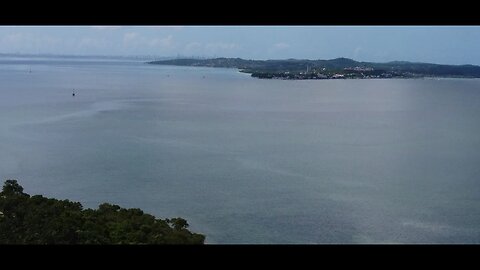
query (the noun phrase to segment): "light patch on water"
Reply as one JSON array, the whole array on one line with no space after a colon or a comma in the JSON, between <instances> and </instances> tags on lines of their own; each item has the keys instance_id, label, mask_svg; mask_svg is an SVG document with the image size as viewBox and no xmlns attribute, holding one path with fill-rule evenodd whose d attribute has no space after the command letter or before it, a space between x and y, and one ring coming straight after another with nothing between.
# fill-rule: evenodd
<instances>
[{"instance_id":1,"label":"light patch on water","mask_svg":"<svg viewBox=\"0 0 480 270\"><path fill-rule=\"evenodd\" d=\"M136 136L135 140L142 143L155 144L160 144L170 146L170 147L187 148L191 151L193 150L198 151L215 154L225 154L227 151L223 149L215 149L214 147L210 147L197 143L191 142L184 140L168 138L152 138L140 137Z\"/></svg>"},{"instance_id":2,"label":"light patch on water","mask_svg":"<svg viewBox=\"0 0 480 270\"><path fill-rule=\"evenodd\" d=\"M113 111L121 110L127 107L126 101L121 100L117 100L115 101L111 101L97 102L93 103L89 109L60 115L49 117L39 120L32 122L26 122L19 124L21 125L44 124L52 123L69 120L81 118L90 117L102 112Z\"/></svg>"},{"instance_id":3,"label":"light patch on water","mask_svg":"<svg viewBox=\"0 0 480 270\"><path fill-rule=\"evenodd\" d=\"M332 193L328 194L325 197L333 201L337 202L352 203L357 202L361 202L362 200L362 199L355 196L352 196L352 194L333 193Z\"/></svg>"},{"instance_id":4,"label":"light patch on water","mask_svg":"<svg viewBox=\"0 0 480 270\"><path fill-rule=\"evenodd\" d=\"M319 180L319 178L317 177L312 177L307 175L289 171L287 170L276 167L269 166L268 164L263 163L256 161L245 159L237 159L238 162L242 164L242 166L243 166L249 169L259 170L284 176L293 177L309 180Z\"/></svg>"},{"instance_id":5,"label":"light patch on water","mask_svg":"<svg viewBox=\"0 0 480 270\"><path fill-rule=\"evenodd\" d=\"M455 228L451 226L444 224L438 224L412 220L402 221L402 226L409 227L414 229L418 229L441 234L448 234L454 230L455 230Z\"/></svg>"},{"instance_id":6,"label":"light patch on water","mask_svg":"<svg viewBox=\"0 0 480 270\"><path fill-rule=\"evenodd\" d=\"M355 235L352 237L352 241L353 243L366 244L378 243L379 242L375 240L370 236L363 234L357 234L359 235Z\"/></svg>"}]
</instances>

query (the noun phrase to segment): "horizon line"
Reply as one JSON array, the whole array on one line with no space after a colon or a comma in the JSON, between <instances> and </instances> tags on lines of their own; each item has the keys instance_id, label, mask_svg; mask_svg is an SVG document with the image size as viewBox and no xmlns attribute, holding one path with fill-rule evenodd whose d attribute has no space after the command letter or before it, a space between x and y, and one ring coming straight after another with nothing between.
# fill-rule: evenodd
<instances>
[{"instance_id":1,"label":"horizon line","mask_svg":"<svg viewBox=\"0 0 480 270\"><path fill-rule=\"evenodd\" d=\"M224 58L229 59L237 59L253 61L271 61L269 60L278 61L294 60L307 61L314 61L325 60L325 61L341 59L346 59L361 63L383 63L402 62L418 64L432 64L439 65L462 66L468 65L473 66L480 66L480 64L473 64L469 63L463 64L451 64L428 62L417 62L401 60L395 60L379 62L369 61L361 61L346 57L341 56L339 57L328 59L317 59L295 58L288 58L254 59L250 59L239 57L211 56L188 56L182 55L170 56L150 55L146 54L144 55L140 54L130 55L115 55L93 54L66 54L44 53L11 53L13 52L8 53L0 52L0 56L39 56L62 57L81 57L85 58L89 57L108 58L155 58L151 61L156 61L156 59L163 58L164 60L171 59L169 60L180 59L190 59L207 60Z\"/></svg>"}]
</instances>

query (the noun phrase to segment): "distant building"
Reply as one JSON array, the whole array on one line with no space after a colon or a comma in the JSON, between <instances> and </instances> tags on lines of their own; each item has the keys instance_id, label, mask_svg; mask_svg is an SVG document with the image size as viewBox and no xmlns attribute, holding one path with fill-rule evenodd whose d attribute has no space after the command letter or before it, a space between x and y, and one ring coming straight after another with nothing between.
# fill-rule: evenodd
<instances>
[{"instance_id":1,"label":"distant building","mask_svg":"<svg viewBox=\"0 0 480 270\"><path fill-rule=\"evenodd\" d=\"M357 66L355 67L350 67L344 68L344 70L349 71L365 72L366 71L373 71L374 69L370 67L361 67Z\"/></svg>"}]
</instances>

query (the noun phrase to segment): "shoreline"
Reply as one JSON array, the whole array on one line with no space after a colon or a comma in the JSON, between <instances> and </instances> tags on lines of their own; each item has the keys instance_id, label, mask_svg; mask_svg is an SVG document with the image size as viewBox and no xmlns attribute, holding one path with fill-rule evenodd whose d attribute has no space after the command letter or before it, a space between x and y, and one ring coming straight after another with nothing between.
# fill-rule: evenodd
<instances>
[{"instance_id":1,"label":"shoreline","mask_svg":"<svg viewBox=\"0 0 480 270\"><path fill-rule=\"evenodd\" d=\"M383 63L367 62L359 62L352 59L344 58L340 58L325 60L292 59L282 60L247 60L239 58L228 58L196 59L185 58L167 60L146 62L149 64L179 66L199 67L222 68L236 68L240 73L250 74L251 77L262 79L303 80L346 79L381 79L402 78L406 79L429 78L480 78L480 66L468 65L445 65L429 63L420 63L400 61L396 61Z\"/></svg>"}]
</instances>

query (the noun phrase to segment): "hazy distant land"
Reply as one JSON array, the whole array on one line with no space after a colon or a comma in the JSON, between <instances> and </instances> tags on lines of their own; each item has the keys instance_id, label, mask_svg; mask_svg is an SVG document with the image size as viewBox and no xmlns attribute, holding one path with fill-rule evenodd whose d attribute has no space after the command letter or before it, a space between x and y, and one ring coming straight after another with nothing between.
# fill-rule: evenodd
<instances>
[{"instance_id":1,"label":"hazy distant land","mask_svg":"<svg viewBox=\"0 0 480 270\"><path fill-rule=\"evenodd\" d=\"M380 78L412 78L435 77L476 78L480 78L480 66L470 65L446 65L427 63L417 63L402 61L397 61L384 63L364 62L360 62L346 58L340 58L328 60L300 60L296 59L278 60L247 60L239 58L216 58L212 59L179 59L163 60L148 62L150 64L186 66L216 67L227 68L236 68L243 72L248 73L257 78L301 80L302 79L357 79Z\"/></svg>"}]
</instances>

